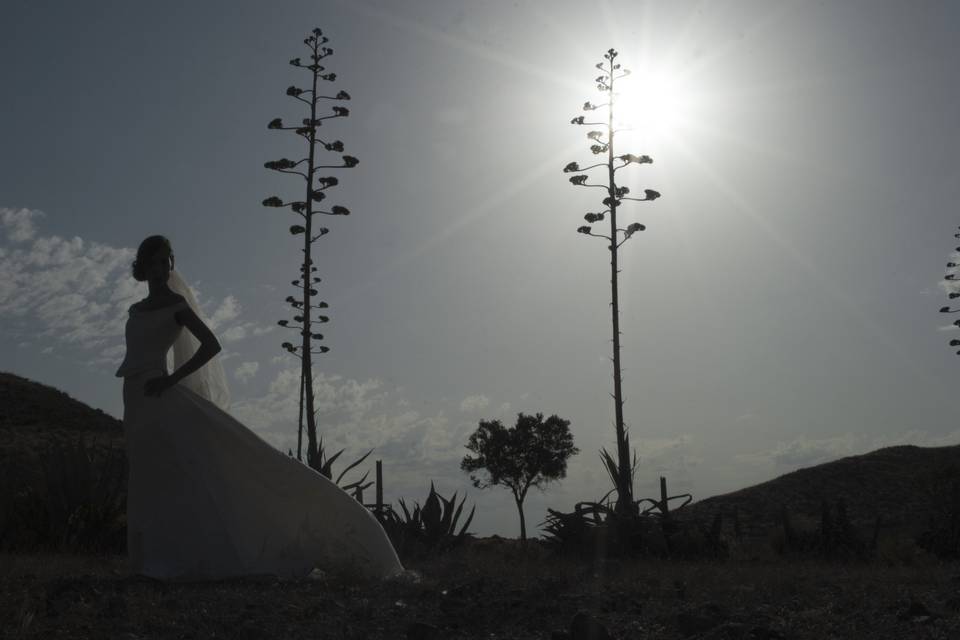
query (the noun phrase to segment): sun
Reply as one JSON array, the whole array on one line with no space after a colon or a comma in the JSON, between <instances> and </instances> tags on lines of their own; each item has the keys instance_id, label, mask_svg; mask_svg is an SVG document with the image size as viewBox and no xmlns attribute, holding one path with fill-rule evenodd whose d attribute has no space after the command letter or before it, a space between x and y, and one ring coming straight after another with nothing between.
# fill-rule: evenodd
<instances>
[{"instance_id":1,"label":"sun","mask_svg":"<svg viewBox=\"0 0 960 640\"><path fill-rule=\"evenodd\" d=\"M637 69L627 76L616 80L614 102L614 128L626 130L619 137L625 142L648 145L659 145L670 138L680 135L690 120L695 106L694 93L684 80L683 74L668 68L654 69Z\"/></svg>"}]
</instances>

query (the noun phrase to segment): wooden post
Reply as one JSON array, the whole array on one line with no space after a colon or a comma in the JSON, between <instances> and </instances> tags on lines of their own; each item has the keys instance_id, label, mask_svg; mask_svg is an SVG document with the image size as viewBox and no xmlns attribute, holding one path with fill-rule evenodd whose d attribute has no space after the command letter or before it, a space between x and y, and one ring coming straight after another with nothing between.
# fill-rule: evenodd
<instances>
[{"instance_id":1,"label":"wooden post","mask_svg":"<svg viewBox=\"0 0 960 640\"><path fill-rule=\"evenodd\" d=\"M378 516L382 515L383 505L383 490L382 467L382 461L377 459L376 464L376 513Z\"/></svg>"},{"instance_id":2,"label":"wooden post","mask_svg":"<svg viewBox=\"0 0 960 640\"><path fill-rule=\"evenodd\" d=\"M363 490L361 485L358 485L355 489L355 499L359 501L362 506L363 503Z\"/></svg>"},{"instance_id":3,"label":"wooden post","mask_svg":"<svg viewBox=\"0 0 960 640\"><path fill-rule=\"evenodd\" d=\"M665 477L660 477L660 484L661 506L662 514L666 517L669 513L668 498L666 485L666 481Z\"/></svg>"}]
</instances>

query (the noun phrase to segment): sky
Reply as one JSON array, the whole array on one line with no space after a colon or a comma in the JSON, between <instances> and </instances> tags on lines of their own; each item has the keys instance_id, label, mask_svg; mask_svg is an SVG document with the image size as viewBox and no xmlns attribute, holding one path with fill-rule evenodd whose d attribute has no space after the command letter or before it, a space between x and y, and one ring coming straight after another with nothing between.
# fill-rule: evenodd
<instances>
[{"instance_id":1,"label":"sky","mask_svg":"<svg viewBox=\"0 0 960 640\"><path fill-rule=\"evenodd\" d=\"M288 233L295 214L260 206L266 196L299 197L302 183L264 168L263 162L306 152L296 135L266 129L276 116L293 123L306 115L285 90L308 76L287 61L307 54L303 39L317 26L330 38L332 89L348 91L350 116L324 125L361 164L341 172L328 201L350 207L351 215L322 221L332 231L313 247L321 298L330 304L325 343L331 350L314 365L323 442L351 462L366 452L383 461L386 501L424 502L431 482L448 498L455 491L478 510L469 529L479 535L519 536L517 509L506 488L476 489L458 466L478 422L540 412L569 420L579 454L570 459L567 476L526 497L528 535L537 535L547 507L571 512L575 502L597 500L612 488L598 453L614 450L609 254L603 241L576 233L586 212L599 210L600 190L573 187L562 167L592 161L585 128L569 124L585 101L600 102L594 66L611 46L632 75L623 80L625 132L614 151L653 157L618 174L631 190L657 189L657 201L624 204L619 219L647 225L621 248L620 294L625 418L639 461L634 493L652 497L664 475L671 493L690 493L697 500L756 484L793 470L897 444L941 446L960 442L957 357L943 276L955 252L959 201L960 8L951 2L504 2L424 1L410 2L41 2L7 0L0 58L0 369L50 385L121 419L125 310L148 291L130 275L136 248L146 235L164 234L222 345L234 416L280 450L296 446L299 361L279 346L295 334L276 323L294 316L285 302L300 267L302 239Z\"/></svg>"}]
</instances>

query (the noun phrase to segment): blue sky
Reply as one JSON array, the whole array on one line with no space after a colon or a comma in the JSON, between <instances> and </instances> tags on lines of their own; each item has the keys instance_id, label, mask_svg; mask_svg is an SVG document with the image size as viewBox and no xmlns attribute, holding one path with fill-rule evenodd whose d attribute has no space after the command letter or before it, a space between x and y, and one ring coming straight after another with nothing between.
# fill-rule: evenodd
<instances>
[{"instance_id":1,"label":"blue sky","mask_svg":"<svg viewBox=\"0 0 960 640\"><path fill-rule=\"evenodd\" d=\"M263 168L264 161L302 153L295 138L265 128L270 119L304 117L285 89L306 77L286 61L305 52L302 40L317 25L331 38L334 88L349 91L351 115L329 126L361 164L341 174L333 199L351 208L352 216L332 219L314 257L332 320L323 330L331 350L315 368L324 440L353 460L371 447L384 463L388 499L423 500L432 478L443 494L469 489L468 506L478 504L472 531L517 536L519 521L507 490L475 491L459 468L464 443L480 419L514 420L518 411L569 418L579 448L566 479L527 497L528 532L552 509L598 498L610 488L596 451L613 446L608 257L601 241L576 234L585 212L597 209L595 192L570 186L563 165L591 160L584 129L568 124L585 100L597 100L594 65L611 45L631 71L639 132L621 150L653 156L624 182L633 189L655 188L663 198L625 210L648 229L623 247L621 286L626 419L640 459L637 494L654 494L658 476L698 499L760 482L790 470L894 444L957 444L957 370L942 278L957 241L959 67L957 8L951 3L861 2L842 3L467 2L166 2L6 3L0 74L5 96L0 138L0 368L53 386L121 418L121 381L112 376L122 357L126 307L147 294L128 271L138 243L149 234L165 234L222 343L235 416L281 449L295 442L298 363L278 346L293 335L279 327L299 264L299 242L287 232L293 215L259 205L268 196L293 197L300 184Z\"/></svg>"}]
</instances>

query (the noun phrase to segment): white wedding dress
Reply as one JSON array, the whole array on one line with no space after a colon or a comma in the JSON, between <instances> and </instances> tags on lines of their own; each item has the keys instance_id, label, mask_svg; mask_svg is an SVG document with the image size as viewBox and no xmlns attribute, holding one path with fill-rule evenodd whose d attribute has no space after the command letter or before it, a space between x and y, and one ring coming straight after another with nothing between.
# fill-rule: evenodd
<instances>
[{"instance_id":1,"label":"white wedding dress","mask_svg":"<svg viewBox=\"0 0 960 640\"><path fill-rule=\"evenodd\" d=\"M180 383L155 396L144 395L144 383L167 372L167 353L181 331L190 331L177 323L174 313L189 306L183 301L163 308L130 311L125 330L127 354L115 376L123 378L123 422L129 466L127 509L128 553L132 573L163 579L216 579L255 574L302 577L315 568L345 567L375 578L401 577L406 573L386 533L372 513L325 476L276 449L215 404Z\"/></svg>"}]
</instances>

